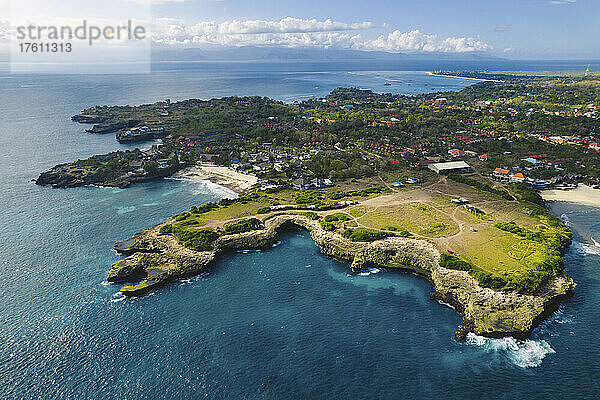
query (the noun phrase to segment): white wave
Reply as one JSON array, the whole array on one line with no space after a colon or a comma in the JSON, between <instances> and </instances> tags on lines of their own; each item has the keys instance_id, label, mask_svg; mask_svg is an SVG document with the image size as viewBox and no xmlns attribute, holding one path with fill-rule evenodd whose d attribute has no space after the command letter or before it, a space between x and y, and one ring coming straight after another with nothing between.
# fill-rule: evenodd
<instances>
[{"instance_id":1,"label":"white wave","mask_svg":"<svg viewBox=\"0 0 600 400\"><path fill-rule=\"evenodd\" d=\"M571 246L573 250L582 255L591 255L600 256L600 244L593 238L591 238L593 244L574 241Z\"/></svg>"},{"instance_id":2,"label":"white wave","mask_svg":"<svg viewBox=\"0 0 600 400\"><path fill-rule=\"evenodd\" d=\"M569 218L567 214L563 213L560 217L560 218L567 227L573 227L573 224L571 223Z\"/></svg>"},{"instance_id":3,"label":"white wave","mask_svg":"<svg viewBox=\"0 0 600 400\"><path fill-rule=\"evenodd\" d=\"M196 179L192 177L184 176L175 176L164 178L170 180L186 182L194 183L199 185L200 189L194 191L194 194L206 194L207 189L211 193L217 194L221 198L233 199L238 197L238 195L235 191L224 186L211 181L207 179Z\"/></svg>"},{"instance_id":4,"label":"white wave","mask_svg":"<svg viewBox=\"0 0 600 400\"><path fill-rule=\"evenodd\" d=\"M272 245L273 248L278 247L281 243L281 241L278 241Z\"/></svg>"},{"instance_id":5,"label":"white wave","mask_svg":"<svg viewBox=\"0 0 600 400\"><path fill-rule=\"evenodd\" d=\"M439 304L446 306L453 309L454 310L456 310L456 308L452 305L441 300L437 300Z\"/></svg>"},{"instance_id":6,"label":"white wave","mask_svg":"<svg viewBox=\"0 0 600 400\"><path fill-rule=\"evenodd\" d=\"M466 340L466 344L477 346L481 348L486 352L500 355L516 366L523 368L537 367L541 364L546 355L555 353L555 350L544 340L536 340L530 339L523 341L519 341L511 337L507 337L500 339L489 338L469 333Z\"/></svg>"},{"instance_id":7,"label":"white wave","mask_svg":"<svg viewBox=\"0 0 600 400\"><path fill-rule=\"evenodd\" d=\"M363 271L358 274L360 276L367 276L373 274L379 273L381 270L377 268L368 268L367 270Z\"/></svg>"},{"instance_id":8,"label":"white wave","mask_svg":"<svg viewBox=\"0 0 600 400\"><path fill-rule=\"evenodd\" d=\"M207 279L207 277L211 274L208 272L203 272L195 276L183 279L180 280L180 285L183 286L194 282L198 282Z\"/></svg>"},{"instance_id":9,"label":"white wave","mask_svg":"<svg viewBox=\"0 0 600 400\"><path fill-rule=\"evenodd\" d=\"M218 195L221 198L233 199L238 197L236 192L226 187L213 182L209 180L203 180L199 181L194 181L199 183L211 192ZM204 194L207 192L204 190L195 191L195 194Z\"/></svg>"},{"instance_id":10,"label":"white wave","mask_svg":"<svg viewBox=\"0 0 600 400\"><path fill-rule=\"evenodd\" d=\"M113 283L105 280L106 281L102 281L100 284L103 286L108 286L113 285Z\"/></svg>"},{"instance_id":11,"label":"white wave","mask_svg":"<svg viewBox=\"0 0 600 400\"><path fill-rule=\"evenodd\" d=\"M118 292L114 294L113 295L111 300L110 298L110 302L118 302L122 301L126 299L126 296L121 293L122 292Z\"/></svg>"}]
</instances>

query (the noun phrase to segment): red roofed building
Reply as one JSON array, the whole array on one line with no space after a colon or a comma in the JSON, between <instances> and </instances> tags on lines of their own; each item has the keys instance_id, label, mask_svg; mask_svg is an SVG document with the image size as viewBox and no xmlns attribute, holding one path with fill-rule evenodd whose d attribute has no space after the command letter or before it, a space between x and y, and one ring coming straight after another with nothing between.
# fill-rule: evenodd
<instances>
[{"instance_id":1,"label":"red roofed building","mask_svg":"<svg viewBox=\"0 0 600 400\"><path fill-rule=\"evenodd\" d=\"M466 153L464 151L457 149L451 149L453 150L449 150L449 154L453 156L453 157L457 157L464 156Z\"/></svg>"},{"instance_id":2,"label":"red roofed building","mask_svg":"<svg viewBox=\"0 0 600 400\"><path fill-rule=\"evenodd\" d=\"M522 173L515 173L510 177L510 181L512 182L521 183L519 182L524 182L526 178Z\"/></svg>"},{"instance_id":3,"label":"red roofed building","mask_svg":"<svg viewBox=\"0 0 600 400\"><path fill-rule=\"evenodd\" d=\"M509 176L509 170L504 169L500 168L496 168L492 173L492 177L497 180L504 181L508 181L510 177Z\"/></svg>"}]
</instances>

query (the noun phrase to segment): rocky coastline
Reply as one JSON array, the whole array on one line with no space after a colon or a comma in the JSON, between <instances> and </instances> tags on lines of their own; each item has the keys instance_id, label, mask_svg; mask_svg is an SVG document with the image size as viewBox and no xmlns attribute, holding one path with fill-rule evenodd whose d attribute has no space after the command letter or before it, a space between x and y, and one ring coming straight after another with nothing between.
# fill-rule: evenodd
<instances>
[{"instance_id":1,"label":"rocky coastline","mask_svg":"<svg viewBox=\"0 0 600 400\"><path fill-rule=\"evenodd\" d=\"M115 251L128 257L114 264L106 279L111 282L130 281L145 276L145 280L139 284L120 288L125 297L142 295L176 278L199 274L217 259L219 254L227 251L268 248L277 241L280 233L286 229L295 227L307 230L326 255L336 259L349 262L353 271L375 266L388 269L411 272L428 279L434 290L430 298L450 304L463 316L464 325L455 332L460 340L470 332L489 337L512 336L521 339L528 337L536 326L553 312L564 298L572 295L576 284L567 275L553 276L534 294L529 295L480 287L475 279L465 271L447 269L439 266L440 254L437 248L426 240L392 237L372 242L351 242L335 232L324 231L319 222L298 214L288 213L265 219L263 229L243 233L220 236L214 243L211 251L194 251L185 247L170 235L159 235L160 227L173 221L169 220L164 223L138 233L131 238L115 244Z\"/></svg>"},{"instance_id":2,"label":"rocky coastline","mask_svg":"<svg viewBox=\"0 0 600 400\"><path fill-rule=\"evenodd\" d=\"M49 171L41 173L35 182L38 185L48 185L54 188L69 188L90 185L109 187L125 188L135 183L146 182L167 177L184 167L183 165L175 168L168 168L160 169L152 173L134 173L130 171L110 170L112 169L89 172L74 170L68 167L69 164L61 164L54 167Z\"/></svg>"},{"instance_id":3,"label":"rocky coastline","mask_svg":"<svg viewBox=\"0 0 600 400\"><path fill-rule=\"evenodd\" d=\"M117 132L124 129L131 128L139 124L142 121L136 120L126 120L128 121L111 122L107 122L93 125L93 127L89 129L86 129L86 132L91 133L97 134L101 134Z\"/></svg>"}]
</instances>

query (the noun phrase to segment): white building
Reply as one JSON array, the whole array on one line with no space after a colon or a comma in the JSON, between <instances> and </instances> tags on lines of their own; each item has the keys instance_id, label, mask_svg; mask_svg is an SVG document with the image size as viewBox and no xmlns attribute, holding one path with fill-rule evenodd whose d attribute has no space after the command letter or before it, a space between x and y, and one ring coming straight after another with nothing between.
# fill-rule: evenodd
<instances>
[{"instance_id":1,"label":"white building","mask_svg":"<svg viewBox=\"0 0 600 400\"><path fill-rule=\"evenodd\" d=\"M471 171L471 166L463 161L459 161L455 162L451 162L437 163L431 164L427 167L438 174L462 173L466 173Z\"/></svg>"}]
</instances>

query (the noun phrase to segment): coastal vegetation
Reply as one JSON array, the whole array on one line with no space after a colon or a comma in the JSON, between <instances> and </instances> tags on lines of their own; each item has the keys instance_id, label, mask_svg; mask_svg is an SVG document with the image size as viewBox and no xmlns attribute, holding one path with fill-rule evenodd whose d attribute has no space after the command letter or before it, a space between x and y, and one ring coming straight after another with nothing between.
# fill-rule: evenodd
<instances>
[{"instance_id":1,"label":"coastal vegetation","mask_svg":"<svg viewBox=\"0 0 600 400\"><path fill-rule=\"evenodd\" d=\"M225 234L234 234L246 232L256 230L262 228L262 222L255 218L251 218L247 219L243 219L232 222L224 225L223 229Z\"/></svg>"},{"instance_id":2,"label":"coastal vegetation","mask_svg":"<svg viewBox=\"0 0 600 400\"><path fill-rule=\"evenodd\" d=\"M495 289L503 289L508 283L502 278L494 275L461 259L454 255L443 253L440 260L440 266L445 268L466 271L475 278L480 286Z\"/></svg>"},{"instance_id":3,"label":"coastal vegetation","mask_svg":"<svg viewBox=\"0 0 600 400\"><path fill-rule=\"evenodd\" d=\"M394 234L389 232L379 231L369 229L361 228L351 229L353 228L346 228L342 233L342 237L350 240L354 242L371 242L376 240L380 240L390 236L394 236Z\"/></svg>"},{"instance_id":4,"label":"coastal vegetation","mask_svg":"<svg viewBox=\"0 0 600 400\"><path fill-rule=\"evenodd\" d=\"M186 247L192 250L199 251L207 251L212 249L213 243L220 235L211 229L187 229L180 225L174 225L168 224L161 227L159 233L162 235L171 235L173 236Z\"/></svg>"}]
</instances>

